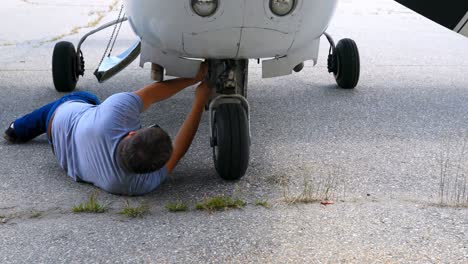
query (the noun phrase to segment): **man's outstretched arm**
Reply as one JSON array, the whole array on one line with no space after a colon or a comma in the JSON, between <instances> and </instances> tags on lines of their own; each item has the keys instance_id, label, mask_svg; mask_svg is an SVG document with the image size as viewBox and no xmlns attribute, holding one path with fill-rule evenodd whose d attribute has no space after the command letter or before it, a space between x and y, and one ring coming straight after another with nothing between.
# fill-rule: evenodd
<instances>
[{"instance_id":1,"label":"man's outstretched arm","mask_svg":"<svg viewBox=\"0 0 468 264\"><path fill-rule=\"evenodd\" d=\"M136 94L142 99L144 107L143 106L143 111L147 110L152 104L161 101L166 100L185 88L195 84L203 80L207 73L207 66L203 63L200 67L198 74L195 78L182 78L174 79L162 82L156 83L151 84L134 92Z\"/></svg>"},{"instance_id":2,"label":"man's outstretched arm","mask_svg":"<svg viewBox=\"0 0 468 264\"><path fill-rule=\"evenodd\" d=\"M206 104L211 93L211 89L207 82L203 82L196 88L195 98L190 112L186 118L183 124L179 130L174 141L173 148L173 152L169 160L166 164L166 168L169 174L174 169L179 161L185 154L189 148L198 129L199 124Z\"/></svg>"}]
</instances>

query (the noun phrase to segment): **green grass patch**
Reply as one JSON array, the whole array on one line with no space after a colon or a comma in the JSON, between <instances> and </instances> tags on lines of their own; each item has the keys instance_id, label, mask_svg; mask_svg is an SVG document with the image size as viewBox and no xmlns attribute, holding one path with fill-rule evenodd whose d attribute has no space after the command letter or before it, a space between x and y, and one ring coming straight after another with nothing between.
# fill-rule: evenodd
<instances>
[{"instance_id":1,"label":"green grass patch","mask_svg":"<svg viewBox=\"0 0 468 264\"><path fill-rule=\"evenodd\" d=\"M240 199L234 199L230 197L224 196L218 196L214 197L205 199L203 202L198 203L195 205L195 209L200 210L215 211L231 209L238 209L243 208L246 204L246 202L245 202Z\"/></svg>"},{"instance_id":2,"label":"green grass patch","mask_svg":"<svg viewBox=\"0 0 468 264\"><path fill-rule=\"evenodd\" d=\"M84 203L80 203L79 205L75 206L72 208L72 212L77 213L102 213L106 211L107 209L105 205L100 204L97 200L97 194L93 193L90 197L88 201Z\"/></svg>"},{"instance_id":3,"label":"green grass patch","mask_svg":"<svg viewBox=\"0 0 468 264\"><path fill-rule=\"evenodd\" d=\"M43 217L42 216L42 212L32 212L30 216L30 218L34 218L32 219L37 218Z\"/></svg>"},{"instance_id":4,"label":"green grass patch","mask_svg":"<svg viewBox=\"0 0 468 264\"><path fill-rule=\"evenodd\" d=\"M321 201L320 197L319 199L318 189L314 191L314 189L311 184L310 181L304 178L303 189L301 193L297 195L290 195L289 193L289 189L285 190L283 194L284 198L285 201L289 204L302 204L317 203Z\"/></svg>"},{"instance_id":5,"label":"green grass patch","mask_svg":"<svg viewBox=\"0 0 468 264\"><path fill-rule=\"evenodd\" d=\"M187 204L186 204L181 201L176 201L178 202L170 203L166 204L165 208L169 211L172 212L183 212L188 211L188 207Z\"/></svg>"},{"instance_id":6,"label":"green grass patch","mask_svg":"<svg viewBox=\"0 0 468 264\"><path fill-rule=\"evenodd\" d=\"M12 42L3 42L5 43L0 43L0 47L2 47L15 46L16 44Z\"/></svg>"},{"instance_id":7,"label":"green grass patch","mask_svg":"<svg viewBox=\"0 0 468 264\"><path fill-rule=\"evenodd\" d=\"M258 206L260 206L266 208L271 208L271 205L267 202L269 201L263 200L257 200L256 202L255 200L255 205Z\"/></svg>"},{"instance_id":8,"label":"green grass patch","mask_svg":"<svg viewBox=\"0 0 468 264\"><path fill-rule=\"evenodd\" d=\"M119 214L124 215L131 218L141 218L150 213L149 206L146 204L142 204L138 206L134 207L130 206L129 202L127 200L126 205L119 213Z\"/></svg>"}]
</instances>

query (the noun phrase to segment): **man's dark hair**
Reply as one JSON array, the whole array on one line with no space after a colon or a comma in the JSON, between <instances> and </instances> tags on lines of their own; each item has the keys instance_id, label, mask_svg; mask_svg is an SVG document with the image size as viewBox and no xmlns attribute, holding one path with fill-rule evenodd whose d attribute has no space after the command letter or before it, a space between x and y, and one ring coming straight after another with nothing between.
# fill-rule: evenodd
<instances>
[{"instance_id":1,"label":"man's dark hair","mask_svg":"<svg viewBox=\"0 0 468 264\"><path fill-rule=\"evenodd\" d=\"M118 149L118 158L123 166L127 171L139 174L154 172L162 168L169 159L172 153L172 143L168 134L160 128L150 127L152 128L144 128L136 131L136 134L129 138L124 138L120 143Z\"/></svg>"}]
</instances>

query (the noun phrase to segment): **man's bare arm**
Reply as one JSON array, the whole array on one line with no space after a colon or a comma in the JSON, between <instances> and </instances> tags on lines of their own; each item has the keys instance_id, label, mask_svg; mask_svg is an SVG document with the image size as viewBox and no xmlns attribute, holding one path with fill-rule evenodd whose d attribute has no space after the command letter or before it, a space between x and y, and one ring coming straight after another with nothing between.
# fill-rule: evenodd
<instances>
[{"instance_id":1,"label":"man's bare arm","mask_svg":"<svg viewBox=\"0 0 468 264\"><path fill-rule=\"evenodd\" d=\"M211 93L211 90L209 86L206 82L202 82L197 88L194 101L190 112L186 118L177 135L174 141L173 153L170 158L166 165L167 170L169 174L176 166L179 161L185 154L189 148L198 129L199 124L204 110L205 105Z\"/></svg>"},{"instance_id":2,"label":"man's bare arm","mask_svg":"<svg viewBox=\"0 0 468 264\"><path fill-rule=\"evenodd\" d=\"M198 82L194 79L184 78L179 78L157 83L154 83L138 90L134 92L136 94L142 99L144 107L143 106L143 111L147 110L152 104L169 98L185 88L195 84Z\"/></svg>"},{"instance_id":3,"label":"man's bare arm","mask_svg":"<svg viewBox=\"0 0 468 264\"><path fill-rule=\"evenodd\" d=\"M136 94L142 99L144 107L143 106L143 111L147 110L152 104L157 102L162 101L171 97L185 88L195 84L203 80L207 73L207 67L205 64L201 64L199 72L195 78L182 78L174 79L162 82L156 83L151 84L134 92Z\"/></svg>"}]
</instances>

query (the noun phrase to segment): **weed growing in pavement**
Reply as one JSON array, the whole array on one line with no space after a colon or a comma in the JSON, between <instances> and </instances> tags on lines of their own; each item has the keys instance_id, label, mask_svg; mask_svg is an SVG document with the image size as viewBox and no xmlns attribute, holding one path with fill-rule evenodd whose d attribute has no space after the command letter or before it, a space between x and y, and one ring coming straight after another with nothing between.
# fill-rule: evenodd
<instances>
[{"instance_id":1,"label":"weed growing in pavement","mask_svg":"<svg viewBox=\"0 0 468 264\"><path fill-rule=\"evenodd\" d=\"M258 206L260 206L266 208L271 208L271 206L267 200L257 200L256 202L255 200L255 205Z\"/></svg>"},{"instance_id":2,"label":"weed growing in pavement","mask_svg":"<svg viewBox=\"0 0 468 264\"><path fill-rule=\"evenodd\" d=\"M131 218L139 218L144 217L144 216L149 214L150 213L149 206L145 204L142 204L136 207L131 207L128 201L128 200L126 200L126 204L124 208L119 212L119 214L124 215Z\"/></svg>"},{"instance_id":3,"label":"weed growing in pavement","mask_svg":"<svg viewBox=\"0 0 468 264\"><path fill-rule=\"evenodd\" d=\"M453 159L448 147L446 151L441 153L439 163L440 170L439 173L439 205L445 206L468 207L468 164L466 156L467 152L468 136L464 141L458 154Z\"/></svg>"},{"instance_id":4,"label":"weed growing in pavement","mask_svg":"<svg viewBox=\"0 0 468 264\"><path fill-rule=\"evenodd\" d=\"M181 201L176 201L178 202L174 202L166 204L165 208L169 211L172 212L183 212L188 211L188 208L187 204L186 204Z\"/></svg>"},{"instance_id":5,"label":"weed growing in pavement","mask_svg":"<svg viewBox=\"0 0 468 264\"><path fill-rule=\"evenodd\" d=\"M302 187L300 192L295 194L291 193L289 184L283 184L283 200L289 204L293 204L306 203L304 204L321 202L324 204L330 204L331 201L337 197L338 188L343 187L343 199L346 194L346 185L344 180L340 176L340 170L335 166L322 166L319 168L305 168L304 170L306 173L303 178Z\"/></svg>"},{"instance_id":6,"label":"weed growing in pavement","mask_svg":"<svg viewBox=\"0 0 468 264\"><path fill-rule=\"evenodd\" d=\"M30 218L34 218L32 219L37 218L43 217L42 216L42 212L32 212L30 216Z\"/></svg>"},{"instance_id":7,"label":"weed growing in pavement","mask_svg":"<svg viewBox=\"0 0 468 264\"><path fill-rule=\"evenodd\" d=\"M195 209L200 210L215 211L231 209L238 209L243 208L246 204L247 203L242 200L237 198L236 199L226 196L223 195L214 197L210 198L206 198L203 202L198 203L195 205Z\"/></svg>"},{"instance_id":8,"label":"weed growing in pavement","mask_svg":"<svg viewBox=\"0 0 468 264\"><path fill-rule=\"evenodd\" d=\"M289 191L289 187L285 190L283 194L284 198L284 201L288 203L288 204L309 203L313 203L320 202L321 200L317 192L315 192L310 181L304 177L303 186L302 192L296 195L292 195Z\"/></svg>"},{"instance_id":9,"label":"weed growing in pavement","mask_svg":"<svg viewBox=\"0 0 468 264\"><path fill-rule=\"evenodd\" d=\"M3 47L13 46L17 45L13 42L2 42L4 43L0 43L0 47Z\"/></svg>"},{"instance_id":10,"label":"weed growing in pavement","mask_svg":"<svg viewBox=\"0 0 468 264\"><path fill-rule=\"evenodd\" d=\"M88 201L85 203L80 203L79 205L75 206L72 208L72 212L77 213L102 213L106 211L107 209L105 205L101 205L97 200L97 193L93 193L90 197Z\"/></svg>"}]
</instances>

